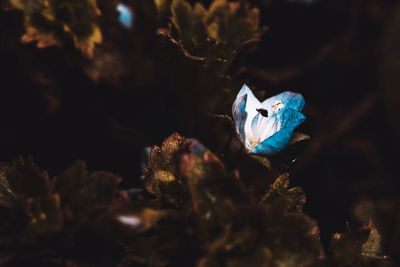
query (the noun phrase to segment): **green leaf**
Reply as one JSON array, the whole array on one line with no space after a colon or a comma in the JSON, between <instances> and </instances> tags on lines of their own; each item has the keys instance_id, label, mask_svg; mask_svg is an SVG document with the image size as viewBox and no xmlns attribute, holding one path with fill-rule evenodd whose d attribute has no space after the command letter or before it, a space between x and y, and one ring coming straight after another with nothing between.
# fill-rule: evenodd
<instances>
[{"instance_id":1,"label":"green leaf","mask_svg":"<svg viewBox=\"0 0 400 267\"><path fill-rule=\"evenodd\" d=\"M301 209L305 200L300 189L289 187L288 175L283 175L271 186L265 199L258 204L241 182L237 174L228 172L221 160L195 140L188 140L176 133L165 140L161 146L152 148L149 170L146 175L146 186L156 199L145 193L124 209L115 210L113 219L123 223L133 236L123 241L126 251L120 266L175 266L179 264L186 266L257 266L284 266L293 267L318 265L324 257L319 240L318 226L312 219L302 213ZM78 162L57 178L55 189L60 195L65 207L71 206L73 211L85 211L112 202L114 190L106 191L105 188L115 188L115 183L98 182L105 176L98 173L88 174L84 163ZM90 217L86 216L83 233L88 230L92 238L98 234L102 235L105 228L113 224L106 223L99 225L90 218L98 213L100 222L107 212L92 211ZM113 226L113 232L125 232L118 229L123 225ZM34 211L41 210L34 208L31 218L41 218ZM107 196L107 201L96 195ZM370 251L367 245L364 251ZM84 207L79 209L77 203ZM108 178L104 181L114 181Z\"/></svg>"},{"instance_id":2,"label":"green leaf","mask_svg":"<svg viewBox=\"0 0 400 267\"><path fill-rule=\"evenodd\" d=\"M266 233L264 237L267 247L271 250L273 257L273 266L285 266L289 267L304 266L313 266L321 264L325 258L323 249L319 239L319 228L316 222L305 214L298 214L294 213L288 214L278 214L274 211L270 210L265 214L269 220L267 220L265 225Z\"/></svg>"},{"instance_id":3,"label":"green leaf","mask_svg":"<svg viewBox=\"0 0 400 267\"><path fill-rule=\"evenodd\" d=\"M53 194L46 197L39 199L28 199L26 204L27 206L28 217L30 221L28 225L27 230L33 231L37 234L41 234L45 233L48 234L51 232L56 232L61 230L63 225L63 218L60 203L60 198L58 194Z\"/></svg>"},{"instance_id":4,"label":"green leaf","mask_svg":"<svg viewBox=\"0 0 400 267\"><path fill-rule=\"evenodd\" d=\"M113 204L113 202L117 200L118 194L117 187L122 179L118 176L109 172L97 171L92 173L88 173L86 165L83 161L78 161L57 177L54 189L60 195L63 205L68 205L75 211L79 213L88 211L97 207L105 206Z\"/></svg>"},{"instance_id":5,"label":"green leaf","mask_svg":"<svg viewBox=\"0 0 400 267\"><path fill-rule=\"evenodd\" d=\"M221 161L210 151L203 147L200 153L189 152L182 155L180 163L180 172L186 181L195 218L195 224L201 242L210 242L216 237L223 234L232 222L232 217L235 213L238 206L248 205L252 201L242 184L234 174L227 171Z\"/></svg>"},{"instance_id":6,"label":"green leaf","mask_svg":"<svg viewBox=\"0 0 400 267\"><path fill-rule=\"evenodd\" d=\"M372 221L371 220L368 226L370 230L369 236L367 241L362 245L361 250L362 255L368 256L371 257L378 257L382 254L381 241L381 236Z\"/></svg>"},{"instance_id":7,"label":"green leaf","mask_svg":"<svg viewBox=\"0 0 400 267\"><path fill-rule=\"evenodd\" d=\"M271 170L271 162L267 157L259 155L251 154L250 157L251 157L257 161L262 165L269 170Z\"/></svg>"},{"instance_id":8,"label":"green leaf","mask_svg":"<svg viewBox=\"0 0 400 267\"><path fill-rule=\"evenodd\" d=\"M212 3L208 10L199 2L193 6L185 0L173 0L171 7L171 25L166 34L165 30L158 32L163 33L163 37L169 37L171 42L179 45L183 55L190 59L200 58L205 59L204 65L211 68L217 73L225 75L236 72L239 59L243 60L245 56L254 49L260 37L265 30L259 27L259 10L256 8L251 8L248 3L244 1L236 2L231 2L224 0L217 0Z\"/></svg>"},{"instance_id":9,"label":"green leaf","mask_svg":"<svg viewBox=\"0 0 400 267\"><path fill-rule=\"evenodd\" d=\"M381 241L381 236L377 229L371 220L367 225L365 225L356 231L351 231L344 233L335 233L331 241L332 253L332 258L337 266L357 266L361 267L368 266L382 266L379 264L389 264L388 258L382 254Z\"/></svg>"},{"instance_id":10,"label":"green leaf","mask_svg":"<svg viewBox=\"0 0 400 267\"><path fill-rule=\"evenodd\" d=\"M6 206L6 207L10 206L15 196L13 193L7 180L6 177L1 174L0 177L0 205L2 206Z\"/></svg>"},{"instance_id":11,"label":"green leaf","mask_svg":"<svg viewBox=\"0 0 400 267\"><path fill-rule=\"evenodd\" d=\"M207 31L205 23L203 21L203 17L205 12L204 8L201 4L197 3L193 9L190 4L183 0L173 0L171 7L172 15L171 20L179 35L181 39L180 40L186 47L193 48L198 45L202 42L207 38Z\"/></svg>"},{"instance_id":12,"label":"green leaf","mask_svg":"<svg viewBox=\"0 0 400 267\"><path fill-rule=\"evenodd\" d=\"M313 266L321 263L324 258L324 253L319 238L319 228L316 222L308 216L304 214L302 210L305 202L305 195L302 189L298 187L290 188L289 175L286 173L279 176L270 187L263 198L259 201L259 205L265 209L266 222L265 223L265 237L266 246L271 250L273 258L273 266Z\"/></svg>"},{"instance_id":13,"label":"green leaf","mask_svg":"<svg viewBox=\"0 0 400 267\"><path fill-rule=\"evenodd\" d=\"M284 214L292 212L301 213L304 205L306 201L306 197L303 191L300 187L296 187L290 188L289 175L288 173L284 173L278 177L268 190L264 196L259 203L265 206L270 209Z\"/></svg>"},{"instance_id":14,"label":"green leaf","mask_svg":"<svg viewBox=\"0 0 400 267\"><path fill-rule=\"evenodd\" d=\"M33 197L31 198L45 196L50 192L50 181L49 177L47 173L42 171L36 166L31 158L24 158L22 157L10 163L2 163L0 166L0 185L1 183L0 191L3 196L3 200L8 199L12 196L27 197L25 198Z\"/></svg>"},{"instance_id":15,"label":"green leaf","mask_svg":"<svg viewBox=\"0 0 400 267\"><path fill-rule=\"evenodd\" d=\"M229 43L227 44L238 47L249 40L258 39L264 31L259 28L259 20L260 16L258 8L251 8L246 1L230 2L226 0L215 0L211 5L206 16L205 20L208 26L210 36L221 42Z\"/></svg>"},{"instance_id":16,"label":"green leaf","mask_svg":"<svg viewBox=\"0 0 400 267\"><path fill-rule=\"evenodd\" d=\"M130 232L123 228L113 217L115 206L109 205L116 202L116 187L120 179L115 175L103 172L96 172L89 174L84 163L79 161L61 175L56 181L50 180L46 172L40 171L30 158L21 158L11 163L3 163L0 167L0 192L7 192L6 197L0 198L0 245L2 249L0 256L1 266L64 266L66 260L73 262L84 262L91 266L102 266L98 263L110 258L107 253L113 254L121 246L117 243L124 241L128 237ZM148 224L153 216L149 216L147 211L144 216ZM76 256L76 251L85 255L86 259ZM106 262L104 266L115 266Z\"/></svg>"},{"instance_id":17,"label":"green leaf","mask_svg":"<svg viewBox=\"0 0 400 267\"><path fill-rule=\"evenodd\" d=\"M159 14L159 16L161 19L169 15L171 7L172 1L173 0L155 0L155 4Z\"/></svg>"},{"instance_id":18,"label":"green leaf","mask_svg":"<svg viewBox=\"0 0 400 267\"><path fill-rule=\"evenodd\" d=\"M305 141L310 139L311 137L308 135L298 132L294 132L291 139L289 144L296 144L296 143Z\"/></svg>"},{"instance_id":19,"label":"green leaf","mask_svg":"<svg viewBox=\"0 0 400 267\"><path fill-rule=\"evenodd\" d=\"M180 176L178 167L179 163L178 158L180 154L189 149L190 143L183 137L176 133L174 133L164 141L161 147L155 146L152 149L150 155L150 164L147 169L145 176L145 184L147 191L154 195L164 204L177 208L181 207L184 203L183 199L186 191L184 187L182 177Z\"/></svg>"}]
</instances>

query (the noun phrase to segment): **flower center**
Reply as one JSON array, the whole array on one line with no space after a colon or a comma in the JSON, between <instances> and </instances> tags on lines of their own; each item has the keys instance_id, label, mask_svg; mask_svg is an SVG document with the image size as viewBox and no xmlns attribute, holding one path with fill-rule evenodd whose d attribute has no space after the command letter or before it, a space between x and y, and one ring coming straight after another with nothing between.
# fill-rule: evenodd
<instances>
[{"instance_id":1,"label":"flower center","mask_svg":"<svg viewBox=\"0 0 400 267\"><path fill-rule=\"evenodd\" d=\"M276 100L276 102L275 100L271 106L271 108L275 113L280 111L283 107L284 109L284 105L282 101L278 100Z\"/></svg>"},{"instance_id":2,"label":"flower center","mask_svg":"<svg viewBox=\"0 0 400 267\"><path fill-rule=\"evenodd\" d=\"M255 139L251 138L253 139L249 139L249 144L250 150L252 149L260 143L260 138L253 138Z\"/></svg>"},{"instance_id":3,"label":"flower center","mask_svg":"<svg viewBox=\"0 0 400 267\"><path fill-rule=\"evenodd\" d=\"M268 111L265 109L259 108L261 109L256 109L257 112L264 117L268 117Z\"/></svg>"}]
</instances>

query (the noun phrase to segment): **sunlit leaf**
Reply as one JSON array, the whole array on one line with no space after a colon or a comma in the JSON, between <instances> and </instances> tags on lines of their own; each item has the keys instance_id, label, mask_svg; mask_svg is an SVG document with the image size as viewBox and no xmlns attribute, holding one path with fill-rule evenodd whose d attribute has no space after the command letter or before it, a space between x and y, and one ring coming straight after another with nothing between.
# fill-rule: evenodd
<instances>
[{"instance_id":1,"label":"sunlit leaf","mask_svg":"<svg viewBox=\"0 0 400 267\"><path fill-rule=\"evenodd\" d=\"M153 194L158 198L176 207L183 205L183 195L185 191L183 184L182 178L179 173L179 163L178 158L181 153L189 148L190 144L185 138L176 133L174 133L164 141L161 147L155 146L151 149L150 158L150 164L147 169L145 176L145 182L147 191Z\"/></svg>"}]
</instances>

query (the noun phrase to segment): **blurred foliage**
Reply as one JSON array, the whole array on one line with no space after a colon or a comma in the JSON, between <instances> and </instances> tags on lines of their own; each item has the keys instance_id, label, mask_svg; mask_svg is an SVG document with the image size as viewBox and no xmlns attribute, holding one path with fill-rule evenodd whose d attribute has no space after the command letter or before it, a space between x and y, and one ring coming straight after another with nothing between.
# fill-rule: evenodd
<instances>
[{"instance_id":1,"label":"blurred foliage","mask_svg":"<svg viewBox=\"0 0 400 267\"><path fill-rule=\"evenodd\" d=\"M195 61L200 61L206 66L221 74L234 74L235 68L234 64L255 48L264 30L260 28L259 21L259 10L252 7L245 1L230 2L226 0L221 0L213 1L208 10L199 2L193 6L184 0L174 0L171 4L171 23L168 30L160 30L159 35L165 35L172 42L178 45L183 55Z\"/></svg>"},{"instance_id":2,"label":"blurred foliage","mask_svg":"<svg viewBox=\"0 0 400 267\"><path fill-rule=\"evenodd\" d=\"M120 178L108 172L88 172L83 161L78 161L57 177L51 178L37 167L30 158L21 158L11 163L1 164L1 206L2 220L0 225L2 250L0 255L2 266L21 266L25 264L41 266L115 266L120 261L120 266L224 266L283 266L287 267L304 266L329 266L319 238L319 228L316 222L303 212L305 196L300 187L290 187L288 173L281 174L268 188L262 198L255 197L241 181L252 178L238 176L237 172L229 172L220 159L196 140L188 140L174 132L160 147L154 146L151 151L149 164L145 174L143 191L129 199L127 193L117 188ZM390 266L388 259L381 251L381 237L371 220L368 226L357 232L334 235L332 243L332 266ZM385 265L368 265L372 262Z\"/></svg>"},{"instance_id":3,"label":"blurred foliage","mask_svg":"<svg viewBox=\"0 0 400 267\"><path fill-rule=\"evenodd\" d=\"M360 45L352 39L354 32L361 36L373 28L359 29L358 20L367 20L354 12L348 31L336 38L326 37L327 43L317 49L305 41L317 39L313 31L308 37L296 33L301 29L313 29L313 24L305 24L308 12L278 13L272 18L265 19L271 6L287 7L291 1L253 1L127 0L123 2L134 10L134 26L130 30L118 25L117 0L0 0L1 65L4 82L13 84L8 91L17 101L2 97L3 118L0 136L3 152L8 156L32 151L39 155L48 154L50 173L61 173L54 177L43 171L28 157L0 165L0 266L65 266L69 267L114 266L253 266L288 267L311 266L397 266L391 262L399 252L400 201L394 194L360 199L356 192L374 191L377 186L392 187L380 178L386 174L380 162L385 162L373 146L367 146L355 137L335 144L376 105L376 95L366 93L376 84L362 76L360 87L366 86L352 95L347 90L352 84L343 84L341 75L351 73L355 64L368 66L361 59L372 50L358 51ZM231 124L230 109L237 90L245 79L251 78L257 88L279 89L306 84L314 97L306 111L314 125L317 121L324 126L313 138L301 133L294 134L291 144L284 152L271 158L249 156L244 152ZM397 125L397 61L397 18L384 34L382 66L384 103L390 112L393 125ZM63 172L57 156L68 162L79 155L107 154L108 159L92 165L106 169L138 169L139 156L132 158L131 149L142 150L144 146L156 143L169 134L162 145L152 147L144 172L139 188L131 190L131 176L123 182L119 175L101 171L89 172L84 161L77 161ZM363 225L360 229L334 234L329 245L321 239L340 229L336 223L345 221L346 215L336 211L353 203L353 220ZM291 187L288 171L298 157L300 168L309 165L313 175L307 181L296 178ZM357 1L364 11L378 21L381 4L375 1ZM265 20L286 25L282 33L276 30L266 37L261 49L256 50L266 29ZM345 167L355 162L339 153L356 155L364 160L357 173L348 172ZM293 50L312 50L310 59L292 58ZM304 211L306 199L302 185L313 197L308 212ZM255 65L279 66L276 71L247 66L249 62ZM277 42L284 53L275 55L269 44ZM345 171L338 175L324 164L328 162ZM199 139L211 149L205 148L197 139L187 139L173 131ZM341 160L321 156L329 150ZM342 18L336 9L327 3L327 10ZM334 22L334 27L323 32L336 32L342 26ZM329 115L333 101L340 112ZM343 191L359 201L349 203ZM300 149L307 139L312 143L304 151ZM67 142L82 137L87 143ZM42 108L38 102L46 107L36 113L28 108ZM8 152L9 144L15 144L18 149ZM268 92L256 91L257 97L264 97ZM322 228L308 213L317 216ZM326 194L332 194L330 203L325 201ZM323 107L322 111L315 107L317 101ZM42 147L41 143L52 144L50 148ZM334 92L340 97L331 100ZM13 136L14 129L22 136ZM298 1L297 6L310 1Z\"/></svg>"},{"instance_id":4,"label":"blurred foliage","mask_svg":"<svg viewBox=\"0 0 400 267\"><path fill-rule=\"evenodd\" d=\"M287 174L280 176L268 189L264 198L258 200L250 193L241 180L246 179L227 171L222 162L210 151L194 140L187 140L175 133L164 141L163 145L152 149L149 169L145 178L145 184L151 184L150 190L140 196L138 201L147 205L151 204L168 210L180 224L187 227L172 239L160 241L156 255L161 259L150 258L144 259L144 255L129 255L125 262L126 266L135 266L136 259L146 262L145 266L172 266L171 262L181 263L188 260L197 266L241 266L245 264L252 266L305 266L323 264L324 256L319 239L319 232L317 224L301 211L306 198L300 188L290 188ZM157 227L149 239L175 232L176 223L165 220L162 233ZM191 246L170 248L176 252L181 251L178 259L171 258L170 252L164 251L169 247L185 244L190 239ZM186 259L185 255L198 255L198 259ZM176 202L179 195L182 205L169 205ZM141 251L147 242L141 241ZM153 201L143 201L150 196ZM139 250L132 247L131 253ZM183 239L178 242L174 239ZM153 265L149 262L158 263Z\"/></svg>"},{"instance_id":5,"label":"blurred foliage","mask_svg":"<svg viewBox=\"0 0 400 267\"><path fill-rule=\"evenodd\" d=\"M148 169L146 169L145 180L147 191L155 196L160 201L160 205L178 208L182 207L185 203L185 191L183 187L183 182L178 170L179 166L177 157L179 153L188 149L189 143L184 138L177 134L174 134L166 139L163 143L161 147L153 147L150 154L150 165Z\"/></svg>"},{"instance_id":6,"label":"blurred foliage","mask_svg":"<svg viewBox=\"0 0 400 267\"><path fill-rule=\"evenodd\" d=\"M25 22L26 32L22 37L22 42L36 42L38 48L43 48L54 45L61 45L68 41L73 42L74 46L80 50L89 57L93 56L95 45L102 42L102 34L97 22L97 18L101 15L96 0L78 1L41 0L10 0L12 5L23 12Z\"/></svg>"},{"instance_id":7,"label":"blurred foliage","mask_svg":"<svg viewBox=\"0 0 400 267\"><path fill-rule=\"evenodd\" d=\"M339 266L391 266L389 258L385 256L383 256L381 246L381 236L372 221L369 221L369 223L361 228L357 231L350 231L346 233L337 233L333 236L331 245L332 247L333 261Z\"/></svg>"},{"instance_id":8,"label":"blurred foliage","mask_svg":"<svg viewBox=\"0 0 400 267\"><path fill-rule=\"evenodd\" d=\"M113 236L118 235L118 225L112 216L109 210L111 206L115 207L123 201L123 196L118 194L115 187L119 181L118 177L112 174L99 172L88 175L84 162L79 161L69 168L66 172L55 178L51 178L34 164L30 158L20 158L11 163L1 164L0 171L2 179L1 210L1 266L64 266L69 261L82 261L81 257L88 261L98 260L97 266L110 266L113 255L98 258L96 250L113 251L118 251L118 246L110 237L107 229L114 229ZM105 243L96 245L95 238L102 238ZM104 233L101 237L99 233Z\"/></svg>"},{"instance_id":9,"label":"blurred foliage","mask_svg":"<svg viewBox=\"0 0 400 267\"><path fill-rule=\"evenodd\" d=\"M10 164L4 164L2 168L3 192L9 192L12 196L2 196L2 211L6 216L2 217L3 245L8 244L10 249L3 256L4 266L17 266L26 260L58 266L70 261L79 266L100 266L89 257L76 259L75 249L67 245L79 238L83 231L96 234L96 240L104 243L95 245L93 240L86 241L98 254L103 246L109 249L109 238L126 249L121 250L122 261L120 266L175 266L179 264L186 266L241 266L245 264L252 266L326 266L327 261L319 239L319 228L315 221L302 212L306 197L300 187L289 187L289 174L282 174L271 184L262 198L257 201L241 181L245 178L228 171L218 157L195 140L188 140L175 133L164 141L161 147L153 147L150 157L150 165L146 172L144 192L128 201L115 187L120 179L112 174L101 172L87 173L85 164L79 161L56 178L51 179L28 159L20 159ZM332 243L334 266L379 266L369 264L383 261L388 267L388 259L381 254L381 237L371 221L369 226L355 233L335 234ZM20 247L32 252L31 256L17 257ZM131 224L120 217L138 220L139 224ZM29 246L39 241L41 245L33 250ZM27 187L34 181L35 188ZM100 227L96 217L101 217ZM102 231L103 227L112 233ZM57 247L52 243L57 239Z\"/></svg>"},{"instance_id":10,"label":"blurred foliage","mask_svg":"<svg viewBox=\"0 0 400 267\"><path fill-rule=\"evenodd\" d=\"M28 158L21 158L11 163L4 163L1 168L2 188L1 202L2 221L0 225L2 250L1 255L2 266L20 266L28 263L37 266L69 266L68 262L77 266L113 266L121 260L120 266L220 266L241 266L245 264L251 266L329 266L319 238L319 228L316 222L302 211L306 196L300 187L290 187L288 173L281 174L268 188L262 198L257 199L241 181L251 177L240 177L237 173L228 171L221 160L197 141L187 139L175 133L164 141L161 147L154 146L150 154L150 162L144 178L144 191L130 199L126 198L127 193L116 188L121 179L111 173L101 172L88 173L83 162L79 161L57 177L51 178L43 172ZM334 235L332 242L332 266L389 266L388 258L382 254L380 235L371 220L368 225L357 232ZM385 265L368 265L372 262Z\"/></svg>"}]
</instances>

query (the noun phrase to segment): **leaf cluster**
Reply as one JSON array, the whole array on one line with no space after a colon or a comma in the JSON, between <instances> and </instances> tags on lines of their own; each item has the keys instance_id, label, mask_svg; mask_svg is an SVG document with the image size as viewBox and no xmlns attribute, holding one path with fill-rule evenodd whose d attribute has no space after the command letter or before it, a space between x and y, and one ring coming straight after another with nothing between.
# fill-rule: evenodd
<instances>
[{"instance_id":1,"label":"leaf cluster","mask_svg":"<svg viewBox=\"0 0 400 267\"><path fill-rule=\"evenodd\" d=\"M332 259L337 266L391 266L389 258L382 253L382 238L372 220L367 224L355 231L351 230L345 233L335 233L331 241L332 253Z\"/></svg>"},{"instance_id":2,"label":"leaf cluster","mask_svg":"<svg viewBox=\"0 0 400 267\"><path fill-rule=\"evenodd\" d=\"M221 160L196 140L187 140L175 133L164 141L161 147L154 147L150 155L150 164L145 178L146 190L136 201L144 205L164 211L164 218L160 220L141 235L140 242L130 245L129 254L125 257L123 266L173 266L177 264L188 266L280 266L332 266L342 266L343 261L358 262L360 257L374 258L375 262L389 266L390 261L381 254L380 247L381 239L376 228L369 228L369 237L360 240L358 234L346 236L347 242L359 246L359 250L352 250L345 245L340 245L338 234L333 238L332 253L325 253L319 239L319 228L316 222L302 211L306 198L300 187L290 187L288 174L282 174L269 186L262 198L256 198L243 183L243 179L248 179L226 169ZM359 266L371 266L369 261L363 261ZM347 258L340 255L346 252ZM152 254L147 253L151 250Z\"/></svg>"},{"instance_id":3,"label":"leaf cluster","mask_svg":"<svg viewBox=\"0 0 400 267\"><path fill-rule=\"evenodd\" d=\"M382 252L380 234L372 222L357 231L333 235L330 253L324 251L319 238L319 227L315 220L302 211L307 198L300 187L291 187L288 173L281 174L267 188L262 198L255 196L244 182L252 177L243 177L236 171L229 171L218 157L196 140L185 138L175 132L159 146L154 146L149 156L149 165L146 170L142 190L128 199L126 192L117 188L122 178L107 172L88 172L84 162L78 161L58 176L52 177L42 171L28 158L20 158L11 163L3 163L0 167L0 244L2 248L0 255L2 266L10 267L31 264L35 266L132 266L244 266L298 267L296 266L390 266L390 260Z\"/></svg>"},{"instance_id":4,"label":"leaf cluster","mask_svg":"<svg viewBox=\"0 0 400 267\"><path fill-rule=\"evenodd\" d=\"M22 42L36 42L38 48L44 48L50 46L57 46L70 43L84 54L90 57L93 56L95 45L102 42L102 34L98 22L98 18L101 14L97 4L96 0L77 0L73 1L51 0L10 0L11 5L17 9L21 10L23 14L25 26L25 33L22 37Z\"/></svg>"},{"instance_id":5,"label":"leaf cluster","mask_svg":"<svg viewBox=\"0 0 400 267\"><path fill-rule=\"evenodd\" d=\"M1 164L0 169L0 211L1 215L0 228L1 235L0 242L2 248L0 254L1 266L65 266L66 262L85 260L92 261L92 250L110 249L114 252L118 250L118 246L102 232L106 229L114 228L118 233L118 225L114 221L110 212L110 207L115 206L122 200L122 196L118 193L117 188L120 178L113 174L105 172L94 172L89 174L83 161L78 161L59 176L51 178L37 167L30 158L19 158L13 162ZM96 245L95 240L86 240L102 236L104 244ZM109 263L113 261L108 255L99 259ZM90 247L83 245L88 242Z\"/></svg>"},{"instance_id":6,"label":"leaf cluster","mask_svg":"<svg viewBox=\"0 0 400 267\"><path fill-rule=\"evenodd\" d=\"M211 68L217 73L226 75L233 74L237 71L237 62L241 60L256 47L260 37L264 31L259 24L259 9L252 7L245 1L231 2L227 0L217 0L212 2L207 10L199 1L193 6L185 0L174 0L171 4L171 22L169 28L159 30L159 35L163 36L179 46L182 55L195 61L200 61L206 66Z\"/></svg>"}]
</instances>

